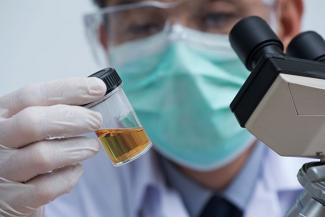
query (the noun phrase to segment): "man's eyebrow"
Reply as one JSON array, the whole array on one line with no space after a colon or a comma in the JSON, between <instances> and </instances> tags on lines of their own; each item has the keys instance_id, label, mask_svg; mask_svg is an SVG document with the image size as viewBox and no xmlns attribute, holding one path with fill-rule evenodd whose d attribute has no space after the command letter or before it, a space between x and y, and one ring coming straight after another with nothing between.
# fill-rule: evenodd
<instances>
[{"instance_id":1,"label":"man's eyebrow","mask_svg":"<svg viewBox=\"0 0 325 217\"><path fill-rule=\"evenodd\" d=\"M238 2L238 0L207 0L210 2L221 2L234 3Z\"/></svg>"},{"instance_id":2,"label":"man's eyebrow","mask_svg":"<svg viewBox=\"0 0 325 217\"><path fill-rule=\"evenodd\" d=\"M135 3L149 1L147 0L114 0L116 1L111 0L111 4L110 2L109 5L117 5L126 4ZM154 1L165 2L174 2L171 0L156 0ZM189 0L187 1L191 1L193 0ZM109 2L108 0L107 2Z\"/></svg>"},{"instance_id":3,"label":"man's eyebrow","mask_svg":"<svg viewBox=\"0 0 325 217\"><path fill-rule=\"evenodd\" d=\"M125 4L136 3L146 1L144 0L118 0L114 1L109 1L112 2L107 5L120 5Z\"/></svg>"}]
</instances>

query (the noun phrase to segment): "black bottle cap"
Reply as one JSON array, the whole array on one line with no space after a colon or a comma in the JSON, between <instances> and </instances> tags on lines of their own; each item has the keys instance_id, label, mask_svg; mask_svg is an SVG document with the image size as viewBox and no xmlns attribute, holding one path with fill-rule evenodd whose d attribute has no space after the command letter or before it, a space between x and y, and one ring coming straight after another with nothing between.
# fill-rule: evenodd
<instances>
[{"instance_id":1,"label":"black bottle cap","mask_svg":"<svg viewBox=\"0 0 325 217\"><path fill-rule=\"evenodd\" d=\"M290 56L303 59L319 61L325 62L325 42L321 35L313 31L308 31L299 34L292 40L288 46L287 52Z\"/></svg>"},{"instance_id":2,"label":"black bottle cap","mask_svg":"<svg viewBox=\"0 0 325 217\"><path fill-rule=\"evenodd\" d=\"M278 53L283 51L283 44L277 36L269 26L266 21L261 18L257 16L251 16L243 19L238 22L232 29L229 35L229 39L232 47L237 54L241 60L249 70L253 69L259 55L257 55L260 51L266 47L271 48L264 51L267 52Z\"/></svg>"},{"instance_id":3,"label":"black bottle cap","mask_svg":"<svg viewBox=\"0 0 325 217\"><path fill-rule=\"evenodd\" d=\"M115 69L111 68L106 68L104 69L99 71L87 77L96 77L101 79L106 84L107 90L105 96L119 86L122 82L122 81Z\"/></svg>"}]
</instances>

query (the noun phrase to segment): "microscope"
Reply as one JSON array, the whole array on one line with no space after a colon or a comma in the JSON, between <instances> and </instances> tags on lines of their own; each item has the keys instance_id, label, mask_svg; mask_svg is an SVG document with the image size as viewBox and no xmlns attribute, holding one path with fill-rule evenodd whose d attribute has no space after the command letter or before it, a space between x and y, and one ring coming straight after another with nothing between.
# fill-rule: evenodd
<instances>
[{"instance_id":1,"label":"microscope","mask_svg":"<svg viewBox=\"0 0 325 217\"><path fill-rule=\"evenodd\" d=\"M325 40L315 32L310 31L299 34L291 41L285 54L283 44L264 20L254 16L242 19L232 28L229 38L232 47L246 67L251 73L232 102L230 107L241 126L245 128L261 141L281 156L304 157L317 159L317 161L304 164L299 171L297 177L304 190L294 206L287 212L286 217L325 217L325 211Z\"/></svg>"}]
</instances>

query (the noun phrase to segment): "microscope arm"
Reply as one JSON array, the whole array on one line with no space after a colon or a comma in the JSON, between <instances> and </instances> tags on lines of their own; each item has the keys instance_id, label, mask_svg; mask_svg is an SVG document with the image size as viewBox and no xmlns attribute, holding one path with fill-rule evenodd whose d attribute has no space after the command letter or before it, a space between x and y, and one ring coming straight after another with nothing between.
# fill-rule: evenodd
<instances>
[{"instance_id":1,"label":"microscope arm","mask_svg":"<svg viewBox=\"0 0 325 217\"><path fill-rule=\"evenodd\" d=\"M303 194L299 198L296 203L287 214L286 217L324 217L325 215L325 163L321 162L315 162L311 163L305 163L299 171L298 175L298 179L301 184L305 189Z\"/></svg>"}]
</instances>

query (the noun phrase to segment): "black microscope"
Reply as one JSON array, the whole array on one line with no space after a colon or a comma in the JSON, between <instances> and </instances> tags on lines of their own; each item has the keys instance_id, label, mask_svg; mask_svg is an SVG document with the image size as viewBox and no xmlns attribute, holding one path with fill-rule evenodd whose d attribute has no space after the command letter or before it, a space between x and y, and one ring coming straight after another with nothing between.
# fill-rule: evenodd
<instances>
[{"instance_id":1,"label":"black microscope","mask_svg":"<svg viewBox=\"0 0 325 217\"><path fill-rule=\"evenodd\" d=\"M305 190L292 209L288 211L286 217L325 217L325 211L325 41L318 33L310 31L301 33L292 40L285 54L283 44L264 20L258 17L254 16L242 19L234 26L229 36L231 45L248 70L252 72L232 102L230 107L242 127L246 128L260 140L281 156L305 157L319 159L317 161L304 164L298 173L298 179Z\"/></svg>"}]
</instances>

